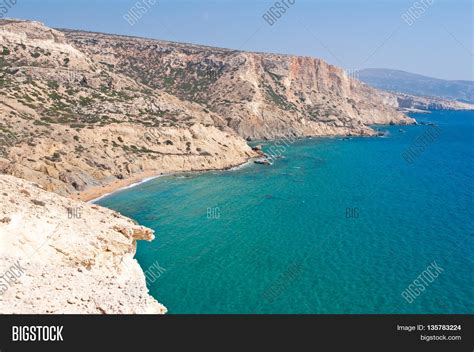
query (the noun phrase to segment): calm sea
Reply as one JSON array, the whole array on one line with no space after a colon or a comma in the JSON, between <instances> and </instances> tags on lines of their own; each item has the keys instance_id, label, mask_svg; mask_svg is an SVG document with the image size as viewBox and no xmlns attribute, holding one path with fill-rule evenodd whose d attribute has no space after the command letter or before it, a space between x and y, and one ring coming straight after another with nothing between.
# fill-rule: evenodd
<instances>
[{"instance_id":1,"label":"calm sea","mask_svg":"<svg viewBox=\"0 0 474 352\"><path fill-rule=\"evenodd\" d=\"M162 177L102 199L99 204L119 211L156 231L156 240L149 243L140 241L136 257L144 270L156 263L163 269L159 277L149 277L148 284L151 293L173 313L474 313L474 112L441 112L413 115L418 120L436 125L378 127L387 134L381 138L334 138L301 140L280 149L284 158L277 159L272 166L251 164L238 170ZM436 268L436 278L422 275L427 268ZM268 150L274 143L266 141L263 147Z\"/></svg>"}]
</instances>

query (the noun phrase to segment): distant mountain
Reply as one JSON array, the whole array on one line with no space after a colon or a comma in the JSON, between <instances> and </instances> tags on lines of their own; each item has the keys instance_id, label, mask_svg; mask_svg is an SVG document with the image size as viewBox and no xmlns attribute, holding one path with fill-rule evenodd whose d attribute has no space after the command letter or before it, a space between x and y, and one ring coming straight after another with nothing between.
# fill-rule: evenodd
<instances>
[{"instance_id":1,"label":"distant mountain","mask_svg":"<svg viewBox=\"0 0 474 352\"><path fill-rule=\"evenodd\" d=\"M452 80L443 80L397 70L385 69L365 69L358 72L358 78L362 81L376 88L396 92L414 95L436 97L470 103L474 103L474 81Z\"/></svg>"}]
</instances>

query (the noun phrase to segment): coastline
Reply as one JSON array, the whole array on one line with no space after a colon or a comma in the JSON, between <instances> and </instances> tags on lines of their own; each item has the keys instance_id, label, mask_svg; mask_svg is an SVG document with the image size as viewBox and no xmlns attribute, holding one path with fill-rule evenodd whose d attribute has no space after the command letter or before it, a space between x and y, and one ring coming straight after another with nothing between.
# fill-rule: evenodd
<instances>
[{"instance_id":1,"label":"coastline","mask_svg":"<svg viewBox=\"0 0 474 352\"><path fill-rule=\"evenodd\" d=\"M81 192L73 197L74 198L85 202L92 203L107 196L116 192L123 189L129 188L155 178L162 176L162 174L158 174L154 171L146 171L125 179L118 179L102 186L98 186L92 187L86 190Z\"/></svg>"},{"instance_id":2,"label":"coastline","mask_svg":"<svg viewBox=\"0 0 474 352\"><path fill-rule=\"evenodd\" d=\"M168 172L146 171L135 175L125 179L120 180L118 179L105 185L92 187L75 195L71 198L89 203L93 203L108 196L125 189L132 188L157 178L161 177L177 175L185 173L191 173L195 174L213 171L230 171L237 170L252 163L256 158L252 157L242 163L222 168L215 168L199 170L179 170L172 172Z\"/></svg>"},{"instance_id":3,"label":"coastline","mask_svg":"<svg viewBox=\"0 0 474 352\"><path fill-rule=\"evenodd\" d=\"M304 140L289 147L284 159L276 161L273 167L251 166L237 172L212 172L199 175L187 174L185 178L166 177L140 187L122 192L106 199L105 205L125 213L156 230L158 241L140 244L136 255L144 269L155 259L162 261L164 267L171 266L179 257L181 267L186 269L175 275L169 270L166 277L149 286L153 296L170 308L171 314L198 314L203 313L224 314L235 312L265 313L275 308L274 300L265 298L281 277L296 266L304 270L295 289L289 288L281 295L280 314L309 314L317 308L294 304L294 295L302 287L312 287L312 279L321 273L318 266L320 257L307 245L317 248L320 241L331 237L334 248L351 241L351 233L361 234L359 249L369 255L374 248L390 255L395 247L400 254L396 260L406 261L407 242L414 254L419 246L434 234L448 246L455 239L470 237L462 228L464 217L450 217L458 207L457 199L469 200L469 191L458 187L460 197L453 197L451 185L461 185L470 175L468 166L455 156L463 157L469 155L462 151L452 153L460 145L451 143L461 130L464 137L469 137L470 113L436 114L428 118L417 117L422 121L443 124L443 134L433 143L426 146L426 152L410 165L399 153L412 145L412 141L430 130L429 126L407 126L401 134L398 126L387 126L391 136L385 139L359 137L349 141L334 139ZM453 211L439 212L448 228L455 229L448 221L453 218L457 230L447 239L446 228L429 224L406 204L407 197L429 214L432 188L424 183L428 180L440 180L443 198L434 197L438 207L446 202ZM215 307L215 287L203 285L205 277L222 277L223 267L227 270L224 278L233 277L245 271L257 271L237 281L243 295L235 297L235 285L217 285L220 296L225 298L220 306ZM339 257L347 271L355 268L353 248L342 246ZM348 221L344 215L346 198L359 209L367 210L356 221ZM453 165L458 165L464 178L439 178L437 172L449 175ZM272 278L264 285L261 280L268 271L264 264L274 262L278 258ZM332 273L331 251L322 251L328 256L323 260L325 273ZM376 272L379 261L363 261L367 272ZM365 292L368 296L361 300L361 309L373 309L369 302L373 292ZM413 267L426 265L420 257L409 255ZM381 221L371 222L371 215L382 209L385 216ZM387 175L386 169L379 166L388 164L400 172L395 175ZM396 284L402 286L411 276L408 266L405 274ZM324 309L329 311L335 307L329 294ZM385 199L390 199L396 210L384 208ZM360 231L361 220L368 220L368 231ZM442 168L437 167L441 156L449 164ZM187 300L174 293L189 292ZM342 282L351 285L351 276L347 275ZM459 300L459 311L469 301ZM385 293L377 292L374 296L383 300ZM409 192L415 189L421 190L420 196ZM425 308L430 311L434 306L428 301ZM456 286L447 286L448 291L456 292ZM459 284L469 276L459 275ZM391 265L391 261L382 261L388 269ZM351 302L339 310L351 309ZM312 219L312 223L305 226L305 219ZM431 242L433 251L440 247ZM390 236L373 236L389 232ZM263 269L255 270L255 262ZM314 259L306 260L309 252ZM267 151L272 142L262 148ZM391 221L405 218L410 221ZM467 263L463 260L459 260L460 266ZM348 229L341 235L340 228ZM417 232L418 227L428 231Z\"/></svg>"},{"instance_id":4,"label":"coastline","mask_svg":"<svg viewBox=\"0 0 474 352\"><path fill-rule=\"evenodd\" d=\"M137 186L157 178L161 177L177 175L185 173L194 173L192 174L214 171L230 171L240 169L240 168L250 164L259 157L250 157L242 163L228 166L221 168L213 168L198 170L178 170L166 172L151 171L145 171L134 175L125 179L118 179L104 185L92 187L70 197L71 198L89 203L93 203L108 196L120 191ZM343 135L329 135L327 136L312 136L296 137L297 140L306 140L316 138L331 138L346 137ZM267 144L278 140L254 140L253 144ZM376 134L374 135L367 135L351 136L354 137L368 138L378 137ZM389 126L387 125L373 125L376 126ZM417 124L416 119L414 123L415 126Z\"/></svg>"}]
</instances>

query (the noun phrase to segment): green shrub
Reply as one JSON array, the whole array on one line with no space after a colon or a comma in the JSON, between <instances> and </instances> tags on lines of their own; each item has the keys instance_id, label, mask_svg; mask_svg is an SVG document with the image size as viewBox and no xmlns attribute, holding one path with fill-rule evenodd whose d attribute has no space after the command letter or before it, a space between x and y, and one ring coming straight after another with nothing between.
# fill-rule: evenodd
<instances>
[{"instance_id":1,"label":"green shrub","mask_svg":"<svg viewBox=\"0 0 474 352\"><path fill-rule=\"evenodd\" d=\"M82 106L87 106L91 104L92 103L92 99L88 97L80 97L79 100L79 104Z\"/></svg>"},{"instance_id":2,"label":"green shrub","mask_svg":"<svg viewBox=\"0 0 474 352\"><path fill-rule=\"evenodd\" d=\"M54 89L55 89L55 90L59 88L59 83L56 81L48 81L47 85L48 85L49 88Z\"/></svg>"}]
</instances>

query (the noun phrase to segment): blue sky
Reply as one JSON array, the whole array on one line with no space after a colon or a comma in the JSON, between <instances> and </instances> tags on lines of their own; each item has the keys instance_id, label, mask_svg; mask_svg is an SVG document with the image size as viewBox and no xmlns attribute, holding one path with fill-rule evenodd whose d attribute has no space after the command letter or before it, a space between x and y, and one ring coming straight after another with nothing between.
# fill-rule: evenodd
<instances>
[{"instance_id":1,"label":"blue sky","mask_svg":"<svg viewBox=\"0 0 474 352\"><path fill-rule=\"evenodd\" d=\"M358 69L370 67L392 68L447 79L474 79L473 68L473 0L351 0L297 0L277 22L271 26L261 17L276 1L224 0L157 0L133 26L122 18L135 3L155 2L150 0L18 0L5 17L10 17L39 20L52 27L70 28L139 36L245 50L284 53L317 57L347 69ZM416 2L424 11L411 25L406 24L401 18Z\"/></svg>"}]
</instances>

